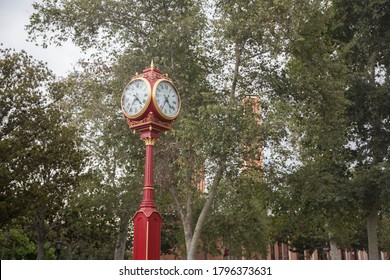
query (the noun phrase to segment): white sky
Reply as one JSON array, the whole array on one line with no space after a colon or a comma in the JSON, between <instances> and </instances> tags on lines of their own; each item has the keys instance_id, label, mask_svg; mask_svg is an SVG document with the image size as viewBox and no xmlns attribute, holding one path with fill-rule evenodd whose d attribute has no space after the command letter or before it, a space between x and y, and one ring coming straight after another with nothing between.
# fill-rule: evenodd
<instances>
[{"instance_id":1,"label":"white sky","mask_svg":"<svg viewBox=\"0 0 390 280\"><path fill-rule=\"evenodd\" d=\"M45 49L39 46L35 46L35 43L27 42L26 40L28 36L27 32L24 27L29 23L29 18L33 11L32 2L41 2L41 0L0 0L0 43L4 44L0 48L11 48L17 51L24 49L28 54L33 56L36 59L44 61L48 63L48 67L58 76L66 76L66 74L72 70L79 58L87 56L80 49L69 42L60 47L49 46L49 47Z\"/></svg>"}]
</instances>

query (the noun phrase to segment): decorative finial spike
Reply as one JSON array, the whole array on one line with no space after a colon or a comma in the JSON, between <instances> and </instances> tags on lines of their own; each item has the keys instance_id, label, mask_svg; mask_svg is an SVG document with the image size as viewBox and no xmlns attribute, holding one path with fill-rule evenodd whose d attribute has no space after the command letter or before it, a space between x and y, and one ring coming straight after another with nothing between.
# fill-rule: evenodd
<instances>
[{"instance_id":1,"label":"decorative finial spike","mask_svg":"<svg viewBox=\"0 0 390 280\"><path fill-rule=\"evenodd\" d=\"M153 69L154 69L154 66L153 59L152 57L151 62L150 68Z\"/></svg>"}]
</instances>

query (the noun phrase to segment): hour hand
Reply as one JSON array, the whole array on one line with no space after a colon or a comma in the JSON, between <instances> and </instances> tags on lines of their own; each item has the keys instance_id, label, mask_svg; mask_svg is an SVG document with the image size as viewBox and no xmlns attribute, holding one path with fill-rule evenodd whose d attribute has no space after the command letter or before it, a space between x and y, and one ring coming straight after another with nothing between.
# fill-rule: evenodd
<instances>
[{"instance_id":1,"label":"hour hand","mask_svg":"<svg viewBox=\"0 0 390 280\"><path fill-rule=\"evenodd\" d=\"M165 98L162 108L164 107L167 102L169 107L170 105L167 97L165 95Z\"/></svg>"},{"instance_id":2,"label":"hour hand","mask_svg":"<svg viewBox=\"0 0 390 280\"><path fill-rule=\"evenodd\" d=\"M131 103L130 107L132 107L133 106L135 101L136 101L136 99L135 97Z\"/></svg>"},{"instance_id":3,"label":"hour hand","mask_svg":"<svg viewBox=\"0 0 390 280\"><path fill-rule=\"evenodd\" d=\"M169 97L165 95L164 94L165 99L164 104L165 106L165 102L166 104L167 102L170 109L174 109L174 108L169 102Z\"/></svg>"},{"instance_id":4,"label":"hour hand","mask_svg":"<svg viewBox=\"0 0 390 280\"><path fill-rule=\"evenodd\" d=\"M136 97L135 95L134 102L135 100L139 102L137 103L141 103L137 95Z\"/></svg>"}]
</instances>

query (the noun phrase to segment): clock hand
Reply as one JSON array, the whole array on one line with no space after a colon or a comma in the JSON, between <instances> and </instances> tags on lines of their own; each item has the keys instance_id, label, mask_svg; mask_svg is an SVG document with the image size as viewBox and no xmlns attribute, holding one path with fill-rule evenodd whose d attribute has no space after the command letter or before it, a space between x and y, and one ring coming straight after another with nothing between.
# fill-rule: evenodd
<instances>
[{"instance_id":1,"label":"clock hand","mask_svg":"<svg viewBox=\"0 0 390 280\"><path fill-rule=\"evenodd\" d=\"M168 99L168 98L165 94L164 97L165 98L162 108L162 110L167 102L169 107L170 105Z\"/></svg>"},{"instance_id":2,"label":"clock hand","mask_svg":"<svg viewBox=\"0 0 390 280\"><path fill-rule=\"evenodd\" d=\"M161 108L161 112L163 110L165 106L166 100L162 103Z\"/></svg>"},{"instance_id":3,"label":"clock hand","mask_svg":"<svg viewBox=\"0 0 390 280\"><path fill-rule=\"evenodd\" d=\"M131 107L132 107L136 99L137 98L134 98L130 106Z\"/></svg>"},{"instance_id":4,"label":"clock hand","mask_svg":"<svg viewBox=\"0 0 390 280\"><path fill-rule=\"evenodd\" d=\"M164 95L165 99L164 104L165 106L165 103L168 103L169 108L172 110L176 109L169 103L169 95L167 96L168 95Z\"/></svg>"}]
</instances>

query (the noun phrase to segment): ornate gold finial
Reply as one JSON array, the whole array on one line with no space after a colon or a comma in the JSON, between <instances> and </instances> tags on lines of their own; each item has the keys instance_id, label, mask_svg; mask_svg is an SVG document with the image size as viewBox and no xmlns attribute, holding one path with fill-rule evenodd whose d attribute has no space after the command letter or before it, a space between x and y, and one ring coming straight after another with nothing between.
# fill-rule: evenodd
<instances>
[{"instance_id":1,"label":"ornate gold finial","mask_svg":"<svg viewBox=\"0 0 390 280\"><path fill-rule=\"evenodd\" d=\"M150 68L153 69L154 69L154 66L153 59L152 57L151 62Z\"/></svg>"}]
</instances>

